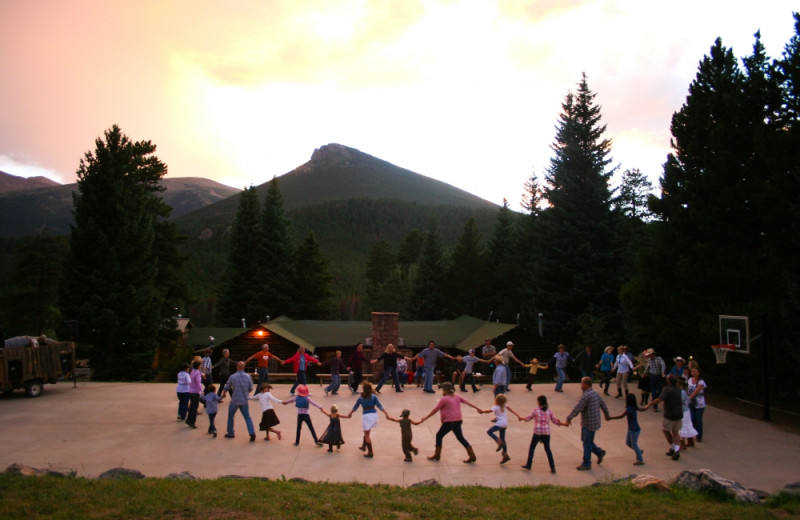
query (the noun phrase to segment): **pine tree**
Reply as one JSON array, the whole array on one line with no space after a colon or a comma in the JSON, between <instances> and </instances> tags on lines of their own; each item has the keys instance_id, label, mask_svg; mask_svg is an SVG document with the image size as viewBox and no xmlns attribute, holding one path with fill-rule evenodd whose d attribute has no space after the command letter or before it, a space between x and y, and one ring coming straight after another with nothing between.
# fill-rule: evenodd
<instances>
[{"instance_id":1,"label":"pine tree","mask_svg":"<svg viewBox=\"0 0 800 520\"><path fill-rule=\"evenodd\" d=\"M481 243L482 237L473 218L469 218L458 241L452 252L448 270L446 276L446 294L448 301L448 308L454 316L467 314L475 317L482 316L488 311L485 290L487 282L487 269L485 249Z\"/></svg>"},{"instance_id":2,"label":"pine tree","mask_svg":"<svg viewBox=\"0 0 800 520\"><path fill-rule=\"evenodd\" d=\"M429 230L425 235L417 274L413 287L410 300L408 305L411 319L418 320L438 320L443 319L447 316L445 288L444 284L445 274L444 254L440 236L437 230L436 225L432 223Z\"/></svg>"},{"instance_id":3,"label":"pine tree","mask_svg":"<svg viewBox=\"0 0 800 520\"><path fill-rule=\"evenodd\" d=\"M256 252L256 245L262 238L259 232L259 206L258 195L255 187L251 186L241 192L236 216L230 234L227 268L225 272L217 306L220 326L231 327L241 326L243 318L247 324L254 325L266 316L263 307L257 305L260 298L260 266Z\"/></svg>"},{"instance_id":4,"label":"pine tree","mask_svg":"<svg viewBox=\"0 0 800 520\"><path fill-rule=\"evenodd\" d=\"M521 311L520 302L520 275L521 269L524 264L524 249L519 247L518 234L519 226L514 213L509 206L508 201L504 199L502 205L497 212L494 230L489 242L486 261L488 266L487 283L485 287L485 296L487 307L484 315L491 313L492 319L513 324L516 320L516 315Z\"/></svg>"},{"instance_id":5,"label":"pine tree","mask_svg":"<svg viewBox=\"0 0 800 520\"><path fill-rule=\"evenodd\" d=\"M333 319L335 308L331 286L333 278L330 272L329 262L324 257L315 236L312 231L297 251L294 272L295 276L294 285L295 291L293 316L297 319L318 320Z\"/></svg>"},{"instance_id":6,"label":"pine tree","mask_svg":"<svg viewBox=\"0 0 800 520\"><path fill-rule=\"evenodd\" d=\"M649 197L654 187L647 177L637 168L623 171L621 184L619 190L619 194L614 200L617 211L627 218L632 219L643 220L649 217L650 213L647 203Z\"/></svg>"},{"instance_id":7,"label":"pine tree","mask_svg":"<svg viewBox=\"0 0 800 520\"><path fill-rule=\"evenodd\" d=\"M131 142L116 125L104 133L104 139L97 138L95 151L86 153L78 169L78 191L73 194L75 224L71 226L70 251L65 263L65 272L60 299L60 306L65 319L78 320L81 327L81 337L91 345L91 352L97 377L140 378L148 371L153 359L159 328L163 320L164 292L154 283L158 275L159 253L164 247L158 244L157 221L169 212L169 208L157 194L164 190L158 183L167 172L166 166L154 154L156 147L149 141Z\"/></svg>"},{"instance_id":8,"label":"pine tree","mask_svg":"<svg viewBox=\"0 0 800 520\"><path fill-rule=\"evenodd\" d=\"M285 215L283 199L277 180L275 177L269 182L261 219L260 235L256 243L256 253L259 265L256 272L260 285L257 302L262 310L262 315L267 314L273 317L292 314L293 296L294 290L293 286L295 258L295 248L290 228L290 224Z\"/></svg>"},{"instance_id":9,"label":"pine tree","mask_svg":"<svg viewBox=\"0 0 800 520\"><path fill-rule=\"evenodd\" d=\"M529 323L534 323L538 312L543 312L550 326L549 333L564 343L576 339L582 323L602 324L603 331L608 333L620 327L618 295L621 282L616 267L619 256L614 234L616 219L611 207L610 178L613 172L608 170L611 142L603 137L606 125L601 125L600 107L595 104L595 96L583 75L576 94L569 92L563 103L551 160L542 190L543 196L549 205L531 223L531 247L530 278L525 282L528 289L524 316Z\"/></svg>"}]
</instances>

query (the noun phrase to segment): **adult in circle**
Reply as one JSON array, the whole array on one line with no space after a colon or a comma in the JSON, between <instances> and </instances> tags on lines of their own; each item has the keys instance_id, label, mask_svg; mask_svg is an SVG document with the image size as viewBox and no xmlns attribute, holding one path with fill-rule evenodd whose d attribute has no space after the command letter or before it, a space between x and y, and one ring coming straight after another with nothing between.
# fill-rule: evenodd
<instances>
[{"instance_id":1,"label":"adult in circle","mask_svg":"<svg viewBox=\"0 0 800 520\"><path fill-rule=\"evenodd\" d=\"M653 348L649 348L645 352L648 368L647 370L650 383L650 391L653 396L660 396L662 391L663 385L666 375L666 366L663 358L657 355ZM654 411L658 412L658 405L653 405Z\"/></svg>"},{"instance_id":2,"label":"adult in circle","mask_svg":"<svg viewBox=\"0 0 800 520\"><path fill-rule=\"evenodd\" d=\"M376 408L381 410L388 419L388 414L385 410L375 394L373 392L372 384L369 382L364 382L362 386L362 392L353 407L351 411L346 417L350 418L355 411L360 407L362 408L362 415L363 441L360 450L365 452L364 457L372 458L374 454L370 434L371 430L377 426L378 420Z\"/></svg>"},{"instance_id":3,"label":"adult in circle","mask_svg":"<svg viewBox=\"0 0 800 520\"><path fill-rule=\"evenodd\" d=\"M424 380L423 391L427 393L436 393L433 389L433 382L436 365L437 360L442 357L453 360L456 358L436 348L435 342L431 340L428 342L428 346L419 353L417 357L422 359L424 364ZM450 386L453 387L452 383Z\"/></svg>"},{"instance_id":4,"label":"adult in circle","mask_svg":"<svg viewBox=\"0 0 800 520\"><path fill-rule=\"evenodd\" d=\"M452 431L455 435L457 439L466 449L468 457L463 463L471 463L477 460L473 449L470 444L464 437L462 431L462 423L461 404L463 403L475 409L480 413L491 413L491 410L484 410L473 404L460 395L455 395L455 386L450 382L446 382L442 384L442 396L436 406L424 417L420 420L420 424L438 412L440 411L441 425L436 435L435 453L427 459L433 461L439 461L442 449L442 442L445 435Z\"/></svg>"},{"instance_id":5,"label":"adult in circle","mask_svg":"<svg viewBox=\"0 0 800 520\"><path fill-rule=\"evenodd\" d=\"M292 363L292 367L293 371L296 375L296 380L291 389L289 394L294 395L296 388L300 385L306 385L307 381L306 372L309 364L315 364L320 365L320 363L315 357L311 356L305 352L305 347L299 345L297 352L285 361L281 361L282 364L287 363Z\"/></svg>"},{"instance_id":6,"label":"adult in circle","mask_svg":"<svg viewBox=\"0 0 800 520\"><path fill-rule=\"evenodd\" d=\"M389 343L384 353L376 359L370 360L370 364L374 364L379 361L383 361L383 374L374 391L380 395L380 390L385 382L391 377L395 388L396 392L404 392L400 387L400 380L397 371L397 367L398 361L405 358L405 356L397 352L393 344Z\"/></svg>"},{"instance_id":7,"label":"adult in circle","mask_svg":"<svg viewBox=\"0 0 800 520\"><path fill-rule=\"evenodd\" d=\"M258 389L266 382L269 382L269 378L268 365L270 358L274 358L283 365L285 363L275 355L271 353L269 345L265 343L266 344L262 344L261 350L249 357L244 362L246 363L254 359L257 359L257 372L259 377L254 394L258 393Z\"/></svg>"},{"instance_id":8,"label":"adult in circle","mask_svg":"<svg viewBox=\"0 0 800 520\"><path fill-rule=\"evenodd\" d=\"M596 432L601 428L601 410L607 421L610 417L608 407L598 393L592 389L592 377L583 377L580 384L582 391L581 397L566 419L566 425L570 425L573 418L580 414L581 418L581 438L583 446L583 457L582 464L577 467L578 471L591 470L591 454L594 453L597 457L597 463L601 464L607 452L595 444Z\"/></svg>"},{"instance_id":9,"label":"adult in circle","mask_svg":"<svg viewBox=\"0 0 800 520\"><path fill-rule=\"evenodd\" d=\"M177 419L184 422L187 418L189 402L189 389L191 382L191 378L189 374L191 367L188 363L183 363L180 370L177 375L177 382L176 391L179 403L178 406Z\"/></svg>"},{"instance_id":10,"label":"adult in circle","mask_svg":"<svg viewBox=\"0 0 800 520\"><path fill-rule=\"evenodd\" d=\"M562 387L566 377L566 369L568 365L573 359L571 355L566 351L566 347L563 343L558 346L558 351L554 354L555 366L558 376L558 377L555 389L556 392L563 392Z\"/></svg>"},{"instance_id":11,"label":"adult in circle","mask_svg":"<svg viewBox=\"0 0 800 520\"><path fill-rule=\"evenodd\" d=\"M352 376L352 381L348 381L349 386L352 393L356 395L358 387L363 379L363 364L368 361L363 352L363 344L360 342L356 344L355 350L348 360L348 366L347 368L350 372Z\"/></svg>"},{"instance_id":12,"label":"adult in circle","mask_svg":"<svg viewBox=\"0 0 800 520\"><path fill-rule=\"evenodd\" d=\"M689 397L689 408L691 420L694 427L697 432L696 438L697 442L702 442L703 434L703 416L706 405L705 396L706 382L700 378L700 372L699 368L691 368L691 376L687 381L687 386Z\"/></svg>"},{"instance_id":13,"label":"adult in circle","mask_svg":"<svg viewBox=\"0 0 800 520\"><path fill-rule=\"evenodd\" d=\"M248 396L253 385L252 380L249 374L245 373L245 362L240 360L237 364L237 372L230 376L226 383L222 393L222 398L228 393L232 394L229 402L226 438L234 438L234 416L237 410L241 413L245 421L248 432L250 436L250 442L254 442L256 437L254 427L249 412L249 407Z\"/></svg>"}]
</instances>

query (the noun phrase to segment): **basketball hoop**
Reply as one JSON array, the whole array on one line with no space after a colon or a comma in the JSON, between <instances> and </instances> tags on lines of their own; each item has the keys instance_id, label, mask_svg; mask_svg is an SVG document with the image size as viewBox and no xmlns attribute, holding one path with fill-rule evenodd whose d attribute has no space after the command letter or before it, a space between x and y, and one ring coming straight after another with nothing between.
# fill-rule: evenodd
<instances>
[{"instance_id":1,"label":"basketball hoop","mask_svg":"<svg viewBox=\"0 0 800 520\"><path fill-rule=\"evenodd\" d=\"M716 357L716 364L725 364L727 354L736 350L736 346L733 344L719 344L717 345L712 345L711 347Z\"/></svg>"}]
</instances>

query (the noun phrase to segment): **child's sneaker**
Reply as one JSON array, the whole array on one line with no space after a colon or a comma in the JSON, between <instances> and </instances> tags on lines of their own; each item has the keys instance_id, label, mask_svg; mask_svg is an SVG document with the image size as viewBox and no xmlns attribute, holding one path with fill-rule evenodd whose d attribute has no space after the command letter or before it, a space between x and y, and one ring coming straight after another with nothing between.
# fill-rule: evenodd
<instances>
[{"instance_id":1,"label":"child's sneaker","mask_svg":"<svg viewBox=\"0 0 800 520\"><path fill-rule=\"evenodd\" d=\"M634 462L633 465L637 466L644 465L644 463L645 462L641 461L638 460Z\"/></svg>"}]
</instances>

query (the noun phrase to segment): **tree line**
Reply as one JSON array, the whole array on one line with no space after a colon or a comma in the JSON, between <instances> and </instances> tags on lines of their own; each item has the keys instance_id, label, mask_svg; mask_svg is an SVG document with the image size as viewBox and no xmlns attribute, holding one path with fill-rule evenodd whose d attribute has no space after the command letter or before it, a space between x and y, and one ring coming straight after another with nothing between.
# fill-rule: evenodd
<instances>
[{"instance_id":1,"label":"tree line","mask_svg":"<svg viewBox=\"0 0 800 520\"><path fill-rule=\"evenodd\" d=\"M790 371L800 359L793 319L800 307L800 271L797 257L800 181L800 16L794 14L795 32L778 59L768 58L757 32L751 53L740 60L718 39L700 62L684 103L671 119L672 147L655 192L641 171L616 172L601 112L585 74L562 103L550 160L541 177L534 172L524 185L523 213L512 212L506 202L497 212L490 236L484 237L473 219L467 220L453 248L445 248L435 220L395 241L376 234L363 263L365 289L354 317L364 317L370 310L399 311L405 319L434 320L466 314L520 324L535 331L541 313L548 338L575 347L627 343L635 349L654 348L665 357L690 354L710 362L710 344L717 342L719 314L747 315L753 319L754 333L770 340L754 347L752 356L730 356L726 369L731 379L741 380L741 393L756 395L763 380L752 368L768 350L779 362L768 365L782 395L797 397L797 384ZM81 161L72 228L63 271L47 271L60 288L57 303L39 313L50 320L80 320L81 340L94 344L104 368L127 363L126 374L142 374L175 311L169 307L186 295L178 246L182 240L167 219L170 210L158 199L156 181L167 172L150 142L132 143L114 126ZM336 280L312 229L296 248L277 181L273 178L262 206L253 187L244 190L226 243L227 261L217 300L218 325L240 326L283 315L309 320L342 316L330 288ZM20 288L31 285L30 259L17 265L6 285L4 321L11 330L12 307L24 301L53 301L54 296L25 297ZM621 173L621 186L612 189L613 174ZM55 240L47 247L66 249Z\"/></svg>"}]
</instances>

